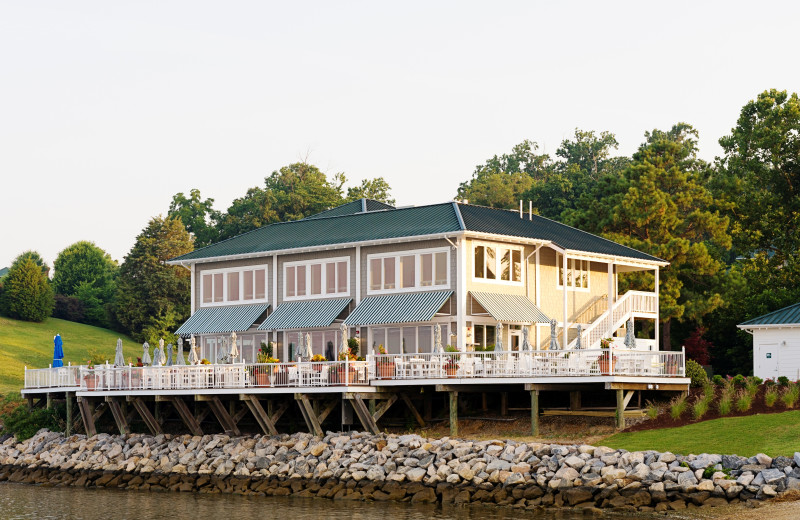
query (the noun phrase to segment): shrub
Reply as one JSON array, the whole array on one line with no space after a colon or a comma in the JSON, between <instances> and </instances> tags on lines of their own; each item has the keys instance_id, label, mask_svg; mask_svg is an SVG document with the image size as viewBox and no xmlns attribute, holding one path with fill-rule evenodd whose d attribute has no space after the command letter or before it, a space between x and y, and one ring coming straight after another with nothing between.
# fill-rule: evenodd
<instances>
[{"instance_id":1,"label":"shrub","mask_svg":"<svg viewBox=\"0 0 800 520\"><path fill-rule=\"evenodd\" d=\"M733 385L738 388L744 388L746 384L746 380L745 378L742 374L738 374L732 378Z\"/></svg>"},{"instance_id":2,"label":"shrub","mask_svg":"<svg viewBox=\"0 0 800 520\"><path fill-rule=\"evenodd\" d=\"M784 388L784 390L781 396L781 399L787 408L793 408L797 402L800 397L800 385L796 384L790 384Z\"/></svg>"},{"instance_id":3,"label":"shrub","mask_svg":"<svg viewBox=\"0 0 800 520\"><path fill-rule=\"evenodd\" d=\"M741 390L737 393L736 402L736 408L741 412L749 411L752 406L753 396L746 390Z\"/></svg>"},{"instance_id":4,"label":"shrub","mask_svg":"<svg viewBox=\"0 0 800 520\"><path fill-rule=\"evenodd\" d=\"M733 403L733 399L731 395L726 393L723 393L719 400L718 404L718 408L720 415L724 416L730 414L732 407Z\"/></svg>"},{"instance_id":5,"label":"shrub","mask_svg":"<svg viewBox=\"0 0 800 520\"><path fill-rule=\"evenodd\" d=\"M691 387L700 388L708 379L707 374L699 363L691 359L687 359L685 368L687 377L691 378Z\"/></svg>"},{"instance_id":6,"label":"shrub","mask_svg":"<svg viewBox=\"0 0 800 520\"><path fill-rule=\"evenodd\" d=\"M713 376L712 380L713 384L719 387L722 387L725 383L725 378L724 378L719 374L717 374Z\"/></svg>"},{"instance_id":7,"label":"shrub","mask_svg":"<svg viewBox=\"0 0 800 520\"><path fill-rule=\"evenodd\" d=\"M651 401L647 401L646 406L645 412L648 418L653 419L657 418L661 411L661 406L656 403Z\"/></svg>"},{"instance_id":8,"label":"shrub","mask_svg":"<svg viewBox=\"0 0 800 520\"><path fill-rule=\"evenodd\" d=\"M52 317L75 322L83 323L85 319L85 306L82 301L77 298L71 296L67 296L59 294L55 294L55 304Z\"/></svg>"},{"instance_id":9,"label":"shrub","mask_svg":"<svg viewBox=\"0 0 800 520\"><path fill-rule=\"evenodd\" d=\"M706 399L704 395L694 403L693 408L693 415L695 419L701 419L708 411L709 407L709 403L707 399Z\"/></svg>"},{"instance_id":10,"label":"shrub","mask_svg":"<svg viewBox=\"0 0 800 520\"><path fill-rule=\"evenodd\" d=\"M758 393L760 386L761 382L760 378L754 377L749 377L746 381L745 389L751 399L751 402L755 398Z\"/></svg>"},{"instance_id":11,"label":"shrub","mask_svg":"<svg viewBox=\"0 0 800 520\"><path fill-rule=\"evenodd\" d=\"M15 435L21 441L29 438L36 434L36 432L42 428L46 428L52 431L58 431L62 430L62 422L61 417L63 414L64 405L57 405L49 409L43 408L28 410L28 406L23 404L17 407L10 413L2 416L3 427L3 431Z\"/></svg>"},{"instance_id":12,"label":"shrub","mask_svg":"<svg viewBox=\"0 0 800 520\"><path fill-rule=\"evenodd\" d=\"M670 404L670 415L673 419L677 419L683 414L687 407L686 396L685 394L681 394L673 399Z\"/></svg>"},{"instance_id":13,"label":"shrub","mask_svg":"<svg viewBox=\"0 0 800 520\"><path fill-rule=\"evenodd\" d=\"M40 322L51 316L54 305L54 299L53 292L46 274L42 271L42 267L36 264L33 259L25 257L14 263L3 281L3 292L0 308L4 314L12 318L27 321Z\"/></svg>"},{"instance_id":14,"label":"shrub","mask_svg":"<svg viewBox=\"0 0 800 520\"><path fill-rule=\"evenodd\" d=\"M773 407L779 396L778 388L774 385L768 385L765 392L764 399L766 406Z\"/></svg>"},{"instance_id":15,"label":"shrub","mask_svg":"<svg viewBox=\"0 0 800 520\"><path fill-rule=\"evenodd\" d=\"M684 345L687 357L695 361L701 365L708 365L710 362L710 352L713 346L713 344L702 337L706 331L706 329L702 327L698 327L685 341ZM687 371L688 369L688 361L687 363Z\"/></svg>"},{"instance_id":16,"label":"shrub","mask_svg":"<svg viewBox=\"0 0 800 520\"><path fill-rule=\"evenodd\" d=\"M780 376L779 378L778 376L778 384L783 387L787 387L789 385L789 381L788 377L784 376Z\"/></svg>"}]
</instances>

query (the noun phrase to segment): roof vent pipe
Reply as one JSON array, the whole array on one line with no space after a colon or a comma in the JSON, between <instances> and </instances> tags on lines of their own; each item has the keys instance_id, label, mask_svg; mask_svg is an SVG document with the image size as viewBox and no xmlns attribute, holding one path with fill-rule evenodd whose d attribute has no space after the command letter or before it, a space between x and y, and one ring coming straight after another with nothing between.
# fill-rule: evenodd
<instances>
[{"instance_id":1,"label":"roof vent pipe","mask_svg":"<svg viewBox=\"0 0 800 520\"><path fill-rule=\"evenodd\" d=\"M529 220L533 221L532 220L532 201L529 201Z\"/></svg>"},{"instance_id":2,"label":"roof vent pipe","mask_svg":"<svg viewBox=\"0 0 800 520\"><path fill-rule=\"evenodd\" d=\"M523 217L523 203L522 199L520 199L519 204L519 213L521 220Z\"/></svg>"}]
</instances>

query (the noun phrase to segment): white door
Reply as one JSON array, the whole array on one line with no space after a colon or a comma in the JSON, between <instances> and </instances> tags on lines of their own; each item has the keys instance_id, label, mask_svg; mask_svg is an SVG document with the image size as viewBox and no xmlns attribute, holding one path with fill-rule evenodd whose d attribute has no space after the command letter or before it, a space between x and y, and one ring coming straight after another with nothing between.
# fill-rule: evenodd
<instances>
[{"instance_id":1,"label":"white door","mask_svg":"<svg viewBox=\"0 0 800 520\"><path fill-rule=\"evenodd\" d=\"M778 357L779 352L777 343L761 343L756 350L755 370L754 374L763 379L778 378Z\"/></svg>"}]
</instances>

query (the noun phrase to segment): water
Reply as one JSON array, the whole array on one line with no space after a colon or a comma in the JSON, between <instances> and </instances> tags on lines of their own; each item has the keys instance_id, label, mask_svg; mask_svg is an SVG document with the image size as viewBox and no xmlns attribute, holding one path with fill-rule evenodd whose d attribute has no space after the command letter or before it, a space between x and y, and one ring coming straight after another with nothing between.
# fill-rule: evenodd
<instances>
[{"instance_id":1,"label":"water","mask_svg":"<svg viewBox=\"0 0 800 520\"><path fill-rule=\"evenodd\" d=\"M62 487L44 487L25 484L0 483L0 520L34 519L41 520L151 520L165 519L174 520L208 518L218 520L261 520L268 518L296 520L305 518L339 520L457 520L485 520L490 517L494 520L530 519L547 520L573 520L589 518L580 512L564 511L544 513L507 508L478 506L460 507L378 502L352 502L286 497L272 497L121 490Z\"/></svg>"}]
</instances>

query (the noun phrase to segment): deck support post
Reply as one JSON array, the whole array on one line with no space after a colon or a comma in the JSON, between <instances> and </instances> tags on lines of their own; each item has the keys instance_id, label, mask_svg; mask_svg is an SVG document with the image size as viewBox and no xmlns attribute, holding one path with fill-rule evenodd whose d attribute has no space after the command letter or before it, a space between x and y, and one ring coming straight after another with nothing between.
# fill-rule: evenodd
<instances>
[{"instance_id":1,"label":"deck support post","mask_svg":"<svg viewBox=\"0 0 800 520\"><path fill-rule=\"evenodd\" d=\"M86 398L78 397L77 399L85 431L87 436L91 437L97 434L93 417L93 413L89 402Z\"/></svg>"},{"instance_id":2,"label":"deck support post","mask_svg":"<svg viewBox=\"0 0 800 520\"><path fill-rule=\"evenodd\" d=\"M376 422L373 416L370 412L367 406L360 395L355 394L351 400L351 403L356 414L365 430L375 435L380 433Z\"/></svg>"},{"instance_id":3,"label":"deck support post","mask_svg":"<svg viewBox=\"0 0 800 520\"><path fill-rule=\"evenodd\" d=\"M581 409L581 391L570 391L570 411L576 411Z\"/></svg>"},{"instance_id":4,"label":"deck support post","mask_svg":"<svg viewBox=\"0 0 800 520\"><path fill-rule=\"evenodd\" d=\"M72 432L73 411L72 408L72 398L69 392L65 392L66 404L66 421L65 436L67 437L71 436Z\"/></svg>"},{"instance_id":5,"label":"deck support post","mask_svg":"<svg viewBox=\"0 0 800 520\"><path fill-rule=\"evenodd\" d=\"M145 423L152 435L157 435L163 432L160 424L151 413L143 399L140 397L129 397L129 400Z\"/></svg>"},{"instance_id":6,"label":"deck support post","mask_svg":"<svg viewBox=\"0 0 800 520\"><path fill-rule=\"evenodd\" d=\"M203 432L200 423L191 412L181 396L171 396L169 399L172 404L185 425L194 436L202 436Z\"/></svg>"},{"instance_id":7,"label":"deck support post","mask_svg":"<svg viewBox=\"0 0 800 520\"><path fill-rule=\"evenodd\" d=\"M46 407L47 409L51 409L53 405L52 393L51 392L47 392L46 395Z\"/></svg>"},{"instance_id":8,"label":"deck support post","mask_svg":"<svg viewBox=\"0 0 800 520\"><path fill-rule=\"evenodd\" d=\"M616 389L616 408L615 423L616 429L621 430L625 428L625 424L624 411L625 407L624 390L622 389Z\"/></svg>"},{"instance_id":9,"label":"deck support post","mask_svg":"<svg viewBox=\"0 0 800 520\"><path fill-rule=\"evenodd\" d=\"M105 400L110 410L121 435L125 435L131 432L120 402L117 397L106 396Z\"/></svg>"},{"instance_id":10,"label":"deck support post","mask_svg":"<svg viewBox=\"0 0 800 520\"><path fill-rule=\"evenodd\" d=\"M262 431L266 435L279 435L270 414L264 410L257 395L252 394L242 395L241 397L253 415ZM268 408L271 408L271 400L268 404Z\"/></svg>"},{"instance_id":11,"label":"deck support post","mask_svg":"<svg viewBox=\"0 0 800 520\"><path fill-rule=\"evenodd\" d=\"M501 416L507 416L508 414L508 392L501 392L501 411L500 409Z\"/></svg>"},{"instance_id":12,"label":"deck support post","mask_svg":"<svg viewBox=\"0 0 800 520\"><path fill-rule=\"evenodd\" d=\"M539 390L530 390L531 402L531 436L539 436Z\"/></svg>"},{"instance_id":13,"label":"deck support post","mask_svg":"<svg viewBox=\"0 0 800 520\"><path fill-rule=\"evenodd\" d=\"M486 392L482 392L481 395L481 410L484 412L488 411L487 395Z\"/></svg>"},{"instance_id":14,"label":"deck support post","mask_svg":"<svg viewBox=\"0 0 800 520\"><path fill-rule=\"evenodd\" d=\"M451 437L458 437L458 391L450 391L449 393L450 429L450 433Z\"/></svg>"},{"instance_id":15,"label":"deck support post","mask_svg":"<svg viewBox=\"0 0 800 520\"><path fill-rule=\"evenodd\" d=\"M431 392L425 392L423 397L424 401L423 408L424 406L424 418L427 422L432 420L432 396Z\"/></svg>"},{"instance_id":16,"label":"deck support post","mask_svg":"<svg viewBox=\"0 0 800 520\"><path fill-rule=\"evenodd\" d=\"M425 427L426 423L414 405L412 401L408 395L404 393L401 393L400 396L415 418L415 419L420 427Z\"/></svg>"},{"instance_id":17,"label":"deck support post","mask_svg":"<svg viewBox=\"0 0 800 520\"><path fill-rule=\"evenodd\" d=\"M225 408L225 407L217 395L210 396L204 396L203 400L207 401L210 409L215 416L225 432L229 432L235 436L240 436L241 433L232 417Z\"/></svg>"},{"instance_id":18,"label":"deck support post","mask_svg":"<svg viewBox=\"0 0 800 520\"><path fill-rule=\"evenodd\" d=\"M295 394L295 398L311 435L322 437L323 433L320 422L317 417L314 411L314 408L306 394Z\"/></svg>"}]
</instances>

